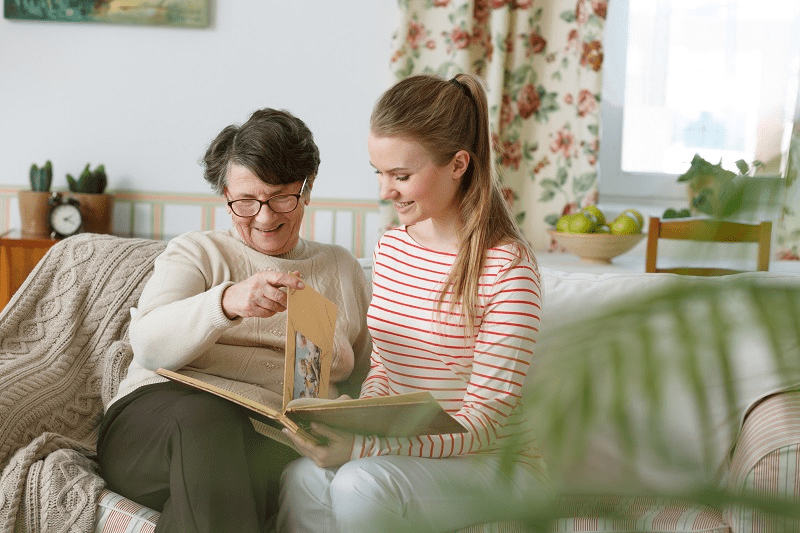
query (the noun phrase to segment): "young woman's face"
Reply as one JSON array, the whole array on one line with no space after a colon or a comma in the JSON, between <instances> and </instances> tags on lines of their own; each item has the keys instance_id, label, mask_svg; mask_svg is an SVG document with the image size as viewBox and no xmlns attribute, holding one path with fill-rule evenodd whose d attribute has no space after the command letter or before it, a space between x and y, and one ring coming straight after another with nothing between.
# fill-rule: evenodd
<instances>
[{"instance_id":1,"label":"young woman's face","mask_svg":"<svg viewBox=\"0 0 800 533\"><path fill-rule=\"evenodd\" d=\"M260 211L253 217L240 217L227 208L232 218L233 223L244 242L253 249L268 255L279 255L289 251L297 244L305 206L308 202L308 195L303 196L294 210L287 213L275 213L266 205L262 205ZM231 163L227 177L227 184L224 194L228 201L243 199L257 199L265 202L274 195L299 193L302 186L302 180L286 185L269 185L262 181L245 167Z\"/></svg>"},{"instance_id":2,"label":"young woman's face","mask_svg":"<svg viewBox=\"0 0 800 533\"><path fill-rule=\"evenodd\" d=\"M368 146L371 163L379 177L380 191L380 198L394 202L401 224L411 225L429 219L437 219L448 220L459 216L458 190L464 170L460 168L457 158L442 167L436 165L427 151L419 144L401 137L369 135Z\"/></svg>"}]
</instances>

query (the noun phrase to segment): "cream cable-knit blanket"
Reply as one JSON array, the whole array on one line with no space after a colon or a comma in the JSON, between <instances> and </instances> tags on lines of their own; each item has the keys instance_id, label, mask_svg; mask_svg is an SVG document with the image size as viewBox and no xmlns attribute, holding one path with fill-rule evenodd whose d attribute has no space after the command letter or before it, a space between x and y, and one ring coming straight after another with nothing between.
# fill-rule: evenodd
<instances>
[{"instance_id":1,"label":"cream cable-knit blanket","mask_svg":"<svg viewBox=\"0 0 800 533\"><path fill-rule=\"evenodd\" d=\"M94 527L97 497L104 484L93 460L97 427L102 416L104 403L114 395L132 354L127 338L130 308L134 306L150 273L154 259L166 246L165 242L102 235L84 234L66 239L52 247L0 315L0 529L2 533L29 532L92 532Z\"/></svg>"}]
</instances>

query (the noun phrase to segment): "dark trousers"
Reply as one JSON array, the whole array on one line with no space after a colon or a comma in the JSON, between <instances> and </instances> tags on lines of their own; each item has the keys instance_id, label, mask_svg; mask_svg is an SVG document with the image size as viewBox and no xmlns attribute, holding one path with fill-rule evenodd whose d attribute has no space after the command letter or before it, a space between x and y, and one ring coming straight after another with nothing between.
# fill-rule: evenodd
<instances>
[{"instance_id":1,"label":"dark trousers","mask_svg":"<svg viewBox=\"0 0 800 533\"><path fill-rule=\"evenodd\" d=\"M177 532L262 532L269 516L276 511L279 477L284 466L298 455L290 448L256 432L243 408L213 395L184 385L169 382L144 386L114 403L105 415L101 424L97 447L102 476L110 489L140 504L162 513L156 528L156 533Z\"/></svg>"}]
</instances>

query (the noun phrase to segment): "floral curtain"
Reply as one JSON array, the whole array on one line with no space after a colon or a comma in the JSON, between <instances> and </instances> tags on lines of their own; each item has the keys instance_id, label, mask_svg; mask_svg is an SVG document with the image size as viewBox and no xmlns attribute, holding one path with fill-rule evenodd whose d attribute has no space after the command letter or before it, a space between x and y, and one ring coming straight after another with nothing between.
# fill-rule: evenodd
<instances>
[{"instance_id":1,"label":"floral curtain","mask_svg":"<svg viewBox=\"0 0 800 533\"><path fill-rule=\"evenodd\" d=\"M506 193L528 238L536 249L551 249L553 244L548 232L560 216L597 202L596 162L598 157L601 75L603 61L602 36L608 0L399 0L401 20L395 36L392 69L398 79L421 73L436 73L448 79L459 72L475 73L486 79L498 167ZM387 214L391 213L389 206L383 206Z\"/></svg>"}]
</instances>

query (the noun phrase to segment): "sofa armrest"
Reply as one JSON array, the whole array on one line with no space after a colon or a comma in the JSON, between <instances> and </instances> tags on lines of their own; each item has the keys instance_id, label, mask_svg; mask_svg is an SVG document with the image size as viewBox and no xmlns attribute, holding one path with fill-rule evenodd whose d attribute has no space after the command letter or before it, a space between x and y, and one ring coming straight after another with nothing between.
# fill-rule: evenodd
<instances>
[{"instance_id":1,"label":"sofa armrest","mask_svg":"<svg viewBox=\"0 0 800 533\"><path fill-rule=\"evenodd\" d=\"M779 498L800 502L800 391L788 391L769 396L758 403L747 414L731 458L727 484L728 490L735 494L752 494L757 496ZM769 518L755 510L737 507L724 510L725 520L731 527L733 533L791 530L793 526L773 517Z\"/></svg>"}]
</instances>

